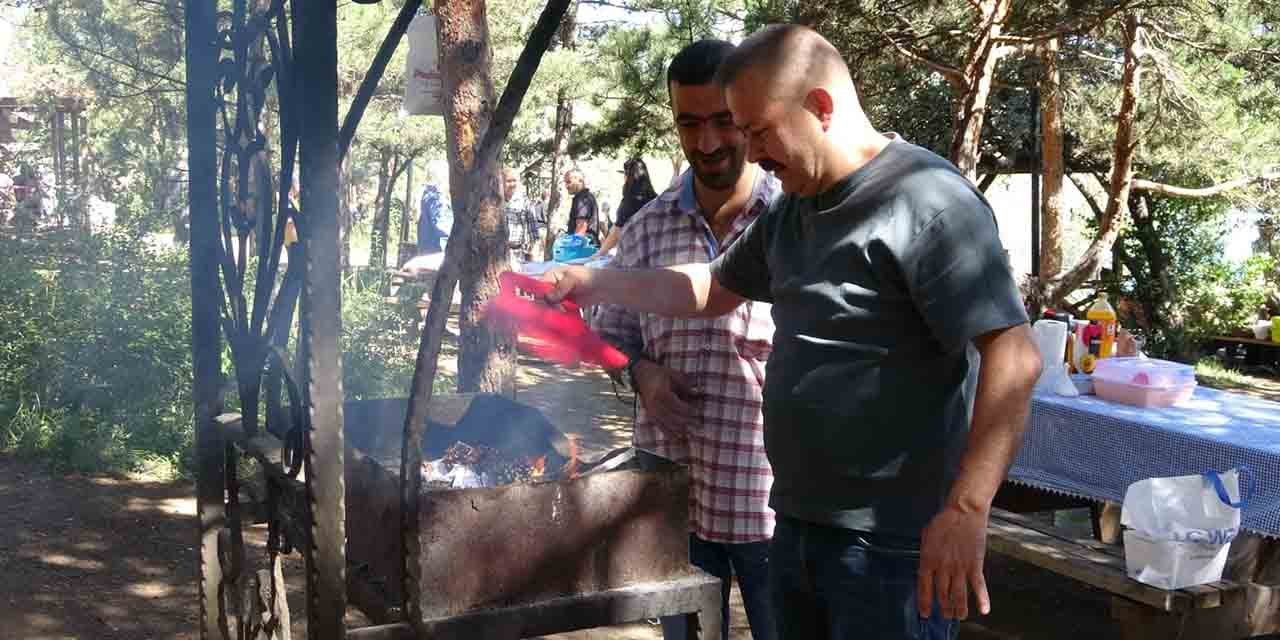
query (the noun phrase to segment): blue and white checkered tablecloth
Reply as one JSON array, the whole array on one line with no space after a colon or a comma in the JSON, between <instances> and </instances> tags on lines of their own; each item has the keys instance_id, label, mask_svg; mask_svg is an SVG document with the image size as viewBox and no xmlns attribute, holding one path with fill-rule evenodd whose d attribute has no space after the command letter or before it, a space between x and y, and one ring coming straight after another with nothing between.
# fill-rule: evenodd
<instances>
[{"instance_id":1,"label":"blue and white checkered tablecloth","mask_svg":"<svg viewBox=\"0 0 1280 640\"><path fill-rule=\"evenodd\" d=\"M1242 528L1268 537L1280 537L1280 403L1200 387L1190 401L1172 408L1142 408L1108 402L1093 396L1067 397L1038 393L1033 397L1031 414L1024 443L1008 475L1014 482L1090 499L1122 502L1128 484L1149 477L1186 475L1247 465L1255 479L1256 490L1243 514Z\"/></svg>"}]
</instances>

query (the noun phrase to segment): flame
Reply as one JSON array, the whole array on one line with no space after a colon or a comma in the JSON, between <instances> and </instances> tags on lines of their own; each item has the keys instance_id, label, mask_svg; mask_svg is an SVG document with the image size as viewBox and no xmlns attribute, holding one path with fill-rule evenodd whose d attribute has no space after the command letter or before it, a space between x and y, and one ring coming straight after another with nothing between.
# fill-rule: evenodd
<instances>
[{"instance_id":1,"label":"flame","mask_svg":"<svg viewBox=\"0 0 1280 640\"><path fill-rule=\"evenodd\" d=\"M543 455L535 459L531 464L530 478L541 478L545 474L546 468L546 462L547 456Z\"/></svg>"},{"instance_id":2,"label":"flame","mask_svg":"<svg viewBox=\"0 0 1280 640\"><path fill-rule=\"evenodd\" d=\"M579 464L579 454L576 434L566 434L569 447L569 461L566 463L563 474L565 478L571 480L577 477Z\"/></svg>"}]
</instances>

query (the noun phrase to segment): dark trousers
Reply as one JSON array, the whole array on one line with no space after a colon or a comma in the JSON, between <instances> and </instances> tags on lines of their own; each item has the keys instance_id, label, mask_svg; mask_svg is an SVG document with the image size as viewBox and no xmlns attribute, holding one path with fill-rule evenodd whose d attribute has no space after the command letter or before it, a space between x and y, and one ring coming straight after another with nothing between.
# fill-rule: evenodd
<instances>
[{"instance_id":1,"label":"dark trousers","mask_svg":"<svg viewBox=\"0 0 1280 640\"><path fill-rule=\"evenodd\" d=\"M692 564L722 580L722 640L727 640L729 631L729 602L731 581L736 575L752 634L753 640L772 640L776 638L774 617L771 607L769 587L769 541L737 544L726 544L709 542L690 535L690 559ZM661 621L665 640L685 640L696 637L689 631L686 616L664 617Z\"/></svg>"},{"instance_id":2,"label":"dark trousers","mask_svg":"<svg viewBox=\"0 0 1280 640\"><path fill-rule=\"evenodd\" d=\"M958 622L943 619L936 602L930 619L918 616L916 591L919 562L919 540L911 538L891 538L867 533L815 524L779 516L770 551L771 585L779 639L784 640L955 640Z\"/></svg>"}]
</instances>

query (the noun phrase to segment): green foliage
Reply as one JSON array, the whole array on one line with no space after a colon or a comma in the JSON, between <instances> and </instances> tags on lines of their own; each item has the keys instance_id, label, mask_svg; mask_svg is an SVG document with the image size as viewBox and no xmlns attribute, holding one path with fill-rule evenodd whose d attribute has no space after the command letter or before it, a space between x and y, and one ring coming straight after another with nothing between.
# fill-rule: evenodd
<instances>
[{"instance_id":1,"label":"green foliage","mask_svg":"<svg viewBox=\"0 0 1280 640\"><path fill-rule=\"evenodd\" d=\"M632 29L614 31L600 42L601 56L609 63L613 85L609 90L593 99L593 104L603 114L599 122L579 128L570 153L616 153L621 151L630 156L669 151L676 148L666 83L666 68L674 54L689 40L670 30Z\"/></svg>"},{"instance_id":2,"label":"green foliage","mask_svg":"<svg viewBox=\"0 0 1280 640\"><path fill-rule=\"evenodd\" d=\"M342 311L343 332L340 343L343 352L344 393L348 401L392 397L405 397L409 395L419 342L417 301L423 290L420 286L404 285L395 298L385 298L380 290L383 274L370 271L352 273L344 279L342 289L343 306ZM436 391L451 392L455 389L452 376L438 373L433 385Z\"/></svg>"},{"instance_id":3,"label":"green foliage","mask_svg":"<svg viewBox=\"0 0 1280 640\"><path fill-rule=\"evenodd\" d=\"M410 339L404 316L397 306L385 303L379 288L380 274L358 272L344 277L342 290L343 306L342 318L343 332L340 343L343 351L343 388L348 400L406 396L413 371L416 346Z\"/></svg>"},{"instance_id":4,"label":"green foliage","mask_svg":"<svg viewBox=\"0 0 1280 640\"><path fill-rule=\"evenodd\" d=\"M621 4L644 16L654 18L653 23L642 26L620 26L591 32L596 51L592 61L601 73L602 84L591 98L591 105L599 115L598 119L578 127L571 150L574 155L615 154L625 156L648 155L667 155L679 149L673 129L666 85L666 68L673 56L685 45L703 38L735 39L743 34L744 21L759 14L763 9L748 10L749 3L736 0L633 0Z\"/></svg>"},{"instance_id":5,"label":"green foliage","mask_svg":"<svg viewBox=\"0 0 1280 640\"><path fill-rule=\"evenodd\" d=\"M131 468L146 458L163 457L175 460L191 437L189 312L190 288L184 257L178 252L153 250L134 237L115 234L51 269L41 256L5 248L0 259L0 295L9 302L0 313L0 409L0 444L23 453L46 456L58 464L80 469Z\"/></svg>"},{"instance_id":6,"label":"green foliage","mask_svg":"<svg viewBox=\"0 0 1280 640\"><path fill-rule=\"evenodd\" d=\"M187 469L192 430L190 315L190 283L185 256L181 252L154 249L130 235L113 234L76 256L58 256L56 269L49 266L48 247L0 246L0 307L0 450L45 460L60 468L88 470ZM387 304L379 290L379 274L354 273L343 282L344 389L348 400L408 395L418 345L416 328L418 288L404 287L398 303ZM453 390L450 376L438 376L436 388Z\"/></svg>"},{"instance_id":7,"label":"green foliage","mask_svg":"<svg viewBox=\"0 0 1280 640\"><path fill-rule=\"evenodd\" d=\"M1270 292L1274 291L1275 262L1270 256L1256 255L1242 264L1232 264L1224 259L1224 240L1228 233L1228 206L1222 199L1203 199L1158 198L1152 200L1147 210L1149 219L1142 220L1120 240L1125 269L1123 279L1108 284L1112 296L1133 301L1142 320L1137 330L1146 340L1146 350L1154 355L1182 360L1191 359L1203 343L1213 335L1232 334L1249 327Z\"/></svg>"},{"instance_id":8,"label":"green foliage","mask_svg":"<svg viewBox=\"0 0 1280 640\"><path fill-rule=\"evenodd\" d=\"M16 93L25 99L51 104L54 99L76 98L85 104L89 128L81 137L86 193L119 206L120 221L140 233L172 230L179 238L185 233L185 184L183 179L185 148L185 112L182 25L182 3L176 0L139 3L120 0L48 0L44 11L26 12L26 27L18 32L18 46L22 48L21 67L13 82ZM48 139L48 130L36 130L31 134Z\"/></svg>"},{"instance_id":9,"label":"green foliage","mask_svg":"<svg viewBox=\"0 0 1280 640\"><path fill-rule=\"evenodd\" d=\"M1198 346L1211 336L1236 333L1252 325L1269 294L1275 290L1275 284L1268 278L1273 277L1277 265L1270 256L1256 255L1240 265L1225 264L1220 261L1210 262L1201 268L1202 278L1192 281L1179 295L1180 306L1185 309L1186 317L1184 328L1186 339ZM1183 353L1189 353L1184 347Z\"/></svg>"}]
</instances>

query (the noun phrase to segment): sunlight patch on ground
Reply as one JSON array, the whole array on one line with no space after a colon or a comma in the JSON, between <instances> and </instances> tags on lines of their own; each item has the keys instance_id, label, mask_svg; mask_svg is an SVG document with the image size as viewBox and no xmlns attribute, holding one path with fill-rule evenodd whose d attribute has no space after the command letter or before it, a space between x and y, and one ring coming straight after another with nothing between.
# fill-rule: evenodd
<instances>
[{"instance_id":1,"label":"sunlight patch on ground","mask_svg":"<svg viewBox=\"0 0 1280 640\"><path fill-rule=\"evenodd\" d=\"M66 568L71 568L95 571L101 570L105 568L105 564L97 560L82 558L77 558L63 554L57 553L46 554L40 555L23 553L25 557L37 559L46 564Z\"/></svg>"},{"instance_id":2,"label":"sunlight patch on ground","mask_svg":"<svg viewBox=\"0 0 1280 640\"><path fill-rule=\"evenodd\" d=\"M97 541L86 541L77 543L73 547L75 550L85 552L98 552L107 550L107 546L102 543Z\"/></svg>"},{"instance_id":3,"label":"sunlight patch on ground","mask_svg":"<svg viewBox=\"0 0 1280 640\"><path fill-rule=\"evenodd\" d=\"M24 616L27 630L44 630L53 629L59 627L60 623L50 616L39 613L31 613Z\"/></svg>"},{"instance_id":4,"label":"sunlight patch on ground","mask_svg":"<svg viewBox=\"0 0 1280 640\"><path fill-rule=\"evenodd\" d=\"M169 515L188 516L194 517L196 513L196 502L194 498L174 498L158 499L133 497L129 499L126 505L126 510L131 512L152 511L158 511Z\"/></svg>"},{"instance_id":5,"label":"sunlight patch on ground","mask_svg":"<svg viewBox=\"0 0 1280 640\"><path fill-rule=\"evenodd\" d=\"M172 570L167 567L152 564L137 558L128 558L124 561L129 566L130 570L141 575L157 577L162 576L167 576L172 574Z\"/></svg>"},{"instance_id":6,"label":"sunlight patch on ground","mask_svg":"<svg viewBox=\"0 0 1280 640\"><path fill-rule=\"evenodd\" d=\"M146 598L153 598L169 596L174 592L174 588L171 584L155 581L136 583L126 586L126 591L133 595Z\"/></svg>"}]
</instances>

